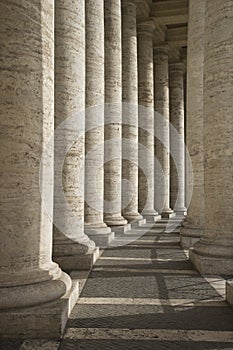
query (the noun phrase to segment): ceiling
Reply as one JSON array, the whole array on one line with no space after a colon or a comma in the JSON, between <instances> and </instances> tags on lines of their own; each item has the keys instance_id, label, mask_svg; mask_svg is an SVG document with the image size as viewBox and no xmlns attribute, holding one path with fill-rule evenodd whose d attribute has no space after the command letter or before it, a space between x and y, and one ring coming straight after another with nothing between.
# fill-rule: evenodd
<instances>
[{"instance_id":1,"label":"ceiling","mask_svg":"<svg viewBox=\"0 0 233 350\"><path fill-rule=\"evenodd\" d=\"M187 43L188 13L188 0L137 0L137 19L139 23L149 19L153 21L155 25L154 38L154 45L159 45L163 43L167 43L170 48L170 59L172 60L185 59L186 55Z\"/></svg>"}]
</instances>

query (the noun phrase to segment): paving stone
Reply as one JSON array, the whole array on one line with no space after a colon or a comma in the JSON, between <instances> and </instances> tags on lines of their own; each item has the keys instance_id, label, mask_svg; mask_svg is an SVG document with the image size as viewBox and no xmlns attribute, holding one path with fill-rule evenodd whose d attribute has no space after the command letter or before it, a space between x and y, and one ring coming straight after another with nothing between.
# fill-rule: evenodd
<instances>
[{"instance_id":1,"label":"paving stone","mask_svg":"<svg viewBox=\"0 0 233 350\"><path fill-rule=\"evenodd\" d=\"M116 350L127 349L143 350L150 349L162 350L166 349L179 350L228 350L233 349L233 310L224 302L223 298L211 284L209 280L199 275L177 242L177 237L173 238L172 234L164 236L153 236L154 229L138 240L126 246L105 250L101 257L90 274L82 292L81 297L74 309L69 320L64 338L61 343L59 350L86 349ZM157 241L165 240L162 244ZM174 332L174 342L172 337Z\"/></svg>"}]
</instances>

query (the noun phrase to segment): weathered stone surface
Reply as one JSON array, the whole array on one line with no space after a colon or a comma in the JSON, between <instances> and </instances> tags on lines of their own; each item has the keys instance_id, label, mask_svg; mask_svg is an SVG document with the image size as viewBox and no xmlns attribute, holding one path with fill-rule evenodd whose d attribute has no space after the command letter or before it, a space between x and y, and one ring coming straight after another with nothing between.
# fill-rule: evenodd
<instances>
[{"instance_id":1,"label":"weathered stone surface","mask_svg":"<svg viewBox=\"0 0 233 350\"><path fill-rule=\"evenodd\" d=\"M226 286L226 299L228 303L232 306L233 306L233 282L232 280L228 280L230 281L227 281Z\"/></svg>"},{"instance_id":2,"label":"weathered stone surface","mask_svg":"<svg viewBox=\"0 0 233 350\"><path fill-rule=\"evenodd\" d=\"M170 151L169 118L169 83L168 52L168 47L164 44L163 46L154 48L154 87L155 121L155 135L158 135L155 139L155 150L154 150L156 158L159 162L162 168L164 186L161 180L158 172L158 168L155 169L156 174L155 181L155 207L160 206L161 196L163 200L162 216L167 218L175 216L170 207Z\"/></svg>"},{"instance_id":3,"label":"weathered stone surface","mask_svg":"<svg viewBox=\"0 0 233 350\"><path fill-rule=\"evenodd\" d=\"M127 221L121 215L121 190L122 168L122 88L122 61L121 38L121 0L104 0L105 38L105 150L104 185L104 198L105 202L104 211L104 220L107 225L112 226L123 226L127 224Z\"/></svg>"},{"instance_id":4,"label":"weathered stone surface","mask_svg":"<svg viewBox=\"0 0 233 350\"><path fill-rule=\"evenodd\" d=\"M154 21L149 21L138 24L138 92L139 114L139 210L146 219L154 219L158 214L154 208L154 97L153 54L153 41Z\"/></svg>"},{"instance_id":5,"label":"weathered stone surface","mask_svg":"<svg viewBox=\"0 0 233 350\"><path fill-rule=\"evenodd\" d=\"M92 267L93 254L96 248L94 243L84 233L84 168L85 124L85 116L84 112L85 106L85 18L84 13L85 7L82 1L75 2L63 0L57 0L55 8L55 178L54 201L54 234L53 257L65 270L83 269ZM64 195L65 201L62 200ZM66 156L66 148L68 152Z\"/></svg>"},{"instance_id":6,"label":"weathered stone surface","mask_svg":"<svg viewBox=\"0 0 233 350\"><path fill-rule=\"evenodd\" d=\"M85 232L95 241L97 245L102 245L104 239L104 246L108 244L114 236L110 229L103 221L104 199L104 131L104 92L105 88L104 71L104 5L103 0L97 2L93 0L87 0L86 3L86 124L86 130L85 149L86 153L85 170Z\"/></svg>"},{"instance_id":7,"label":"weathered stone surface","mask_svg":"<svg viewBox=\"0 0 233 350\"><path fill-rule=\"evenodd\" d=\"M233 15L233 5L232 1L227 0L223 2L219 0L206 0L205 25L205 36L204 85L204 103L205 107L204 120L204 150L205 164L204 168L205 188L205 229L203 238L190 250L190 257L199 271L206 273L233 275L233 204L232 200L233 186L232 176L233 170L233 159L232 155L233 145L233 101L232 97L233 93L233 66L232 62L233 48L233 29L232 25Z\"/></svg>"},{"instance_id":8,"label":"weathered stone surface","mask_svg":"<svg viewBox=\"0 0 233 350\"><path fill-rule=\"evenodd\" d=\"M188 171L186 178L187 182L186 187L186 196L188 200L191 196L191 201L188 208L188 216L182 225L181 234L181 243L184 248L188 248L198 241L203 234L204 228L204 161L203 126L203 115L204 111L203 98L203 72L204 50L204 25L205 1L199 0L190 0L189 7L188 45L187 58L187 101L186 124L186 142L192 163L193 181L193 190L191 194L189 191L192 179L191 175Z\"/></svg>"},{"instance_id":9,"label":"weathered stone surface","mask_svg":"<svg viewBox=\"0 0 233 350\"><path fill-rule=\"evenodd\" d=\"M185 143L184 124L185 120L184 111L184 77L185 65L181 62L169 64L169 77L170 123L170 146L171 150L170 165L170 196L171 206L178 216L182 217L186 214L187 210L185 207Z\"/></svg>"},{"instance_id":10,"label":"weathered stone surface","mask_svg":"<svg viewBox=\"0 0 233 350\"><path fill-rule=\"evenodd\" d=\"M61 317L63 328L67 320L67 313L63 313L63 298L71 289L71 279L51 260L52 250L53 162L53 145L48 143L53 136L54 98L54 55L53 26L54 4L52 0L29 2L25 1L13 2L3 1L0 5L0 29L1 55L0 59L1 75L0 81L1 99L1 131L3 135L0 139L1 144L0 149L1 173L1 197L0 201L1 221L0 235L2 248L0 258L0 336L13 337L35 336L32 329L39 329L37 336L42 338L45 333L53 334L54 328L61 333ZM47 305L51 303L57 304L56 318L50 326L51 319ZM41 312L37 314L35 308L39 305ZM45 151L46 161L41 162ZM46 196L46 209L43 202ZM47 325L46 330L43 323ZM23 317L26 312L27 316Z\"/></svg>"},{"instance_id":11,"label":"weathered stone surface","mask_svg":"<svg viewBox=\"0 0 233 350\"><path fill-rule=\"evenodd\" d=\"M2 311L0 323L1 329L0 334L1 338L7 338L36 339L60 339L64 331L66 323L71 311L76 303L79 294L78 283L74 281L72 288L59 300L31 307L19 308L12 309L11 312L6 311Z\"/></svg>"},{"instance_id":12,"label":"weathered stone surface","mask_svg":"<svg viewBox=\"0 0 233 350\"><path fill-rule=\"evenodd\" d=\"M122 187L122 197L123 215L129 222L141 220L142 216L138 212L138 74L137 65L138 61L137 54L137 38L136 15L136 0L122 0L122 99L123 103L122 118L122 136L123 140L122 149L122 177L131 184L131 188L125 188L124 183Z\"/></svg>"}]
</instances>

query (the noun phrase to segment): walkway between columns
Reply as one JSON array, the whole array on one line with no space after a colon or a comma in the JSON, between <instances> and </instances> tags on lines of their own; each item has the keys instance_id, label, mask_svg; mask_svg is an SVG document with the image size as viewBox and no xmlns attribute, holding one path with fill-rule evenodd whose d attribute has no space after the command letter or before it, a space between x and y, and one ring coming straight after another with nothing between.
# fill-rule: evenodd
<instances>
[{"instance_id":1,"label":"walkway between columns","mask_svg":"<svg viewBox=\"0 0 233 350\"><path fill-rule=\"evenodd\" d=\"M59 350L83 349L98 350L110 350L133 349L137 350L168 349L176 350L211 349L233 349L233 310L224 302L223 298L209 282L217 279L207 280L196 272L179 245L179 235L175 233L167 234L156 228L156 224L151 230L138 240L126 246L118 247L106 250L96 264L85 285L78 303L73 311ZM123 239L128 239L125 235ZM221 285L221 280L217 285Z\"/></svg>"},{"instance_id":2,"label":"walkway between columns","mask_svg":"<svg viewBox=\"0 0 233 350\"><path fill-rule=\"evenodd\" d=\"M77 304L73 310L61 343L48 341L30 341L18 342L19 347L13 341L0 344L0 350L97 350L155 350L233 350L233 311L224 300L224 284L221 278L204 278L198 274L179 245L179 233L166 234L161 227L161 223L157 223L146 234L139 239L125 246L111 248L104 251L87 280ZM126 235L114 239L113 246L130 238L135 231L131 231Z\"/></svg>"}]
</instances>

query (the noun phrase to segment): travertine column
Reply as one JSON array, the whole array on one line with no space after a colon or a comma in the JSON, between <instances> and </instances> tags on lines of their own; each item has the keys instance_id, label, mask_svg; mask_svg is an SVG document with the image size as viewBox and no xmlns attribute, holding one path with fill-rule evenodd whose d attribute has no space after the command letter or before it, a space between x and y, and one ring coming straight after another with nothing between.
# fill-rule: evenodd
<instances>
[{"instance_id":1,"label":"travertine column","mask_svg":"<svg viewBox=\"0 0 233 350\"><path fill-rule=\"evenodd\" d=\"M103 0L98 1L92 0L86 0L86 91L86 141L85 139L86 153L85 180L85 232L99 245L107 245L112 238L113 234L110 229L103 221L104 189L104 101L104 91L105 89L104 82L104 5Z\"/></svg>"},{"instance_id":2,"label":"travertine column","mask_svg":"<svg viewBox=\"0 0 233 350\"><path fill-rule=\"evenodd\" d=\"M205 47L204 70L204 151L205 159L204 168L205 190L205 229L203 238L198 242L194 246L190 251L190 259L201 273L229 275L233 275L233 183L232 179L233 169L233 80L233 4L231 0L222 1L220 0L206 0L205 25Z\"/></svg>"},{"instance_id":3,"label":"travertine column","mask_svg":"<svg viewBox=\"0 0 233 350\"><path fill-rule=\"evenodd\" d=\"M53 254L54 258L65 270L73 270L89 268L92 266L95 244L84 233L84 168L82 165L84 158L85 136L85 118L84 114L85 106L85 19L84 14L85 6L83 1L79 0L75 2L64 0L57 0L55 3L55 130L55 178L54 201L54 226L54 245L54 249ZM62 201L63 190L68 204L67 208ZM69 151L66 157L61 156L67 148ZM61 170L63 166L63 174Z\"/></svg>"},{"instance_id":4,"label":"travertine column","mask_svg":"<svg viewBox=\"0 0 233 350\"><path fill-rule=\"evenodd\" d=\"M155 109L155 131L161 139L155 138L155 156L160 163L163 171L164 181L163 185L160 180L155 182L155 204L156 202L156 197L160 198L161 194L160 192L162 187L164 186L162 195L164 204L161 215L165 218L169 218L174 217L174 213L170 207L170 149L169 104L169 73L168 60L169 58L168 53L168 48L166 45L154 48L154 87ZM159 179L156 168L156 179Z\"/></svg>"},{"instance_id":5,"label":"travertine column","mask_svg":"<svg viewBox=\"0 0 233 350\"><path fill-rule=\"evenodd\" d=\"M122 191L123 215L129 222L136 222L143 218L138 212L138 146L138 92L137 51L137 38L136 15L136 0L122 0L122 88L123 112L122 116L123 120L122 131L123 142L122 149L123 154L122 171L123 180L127 180L131 185L131 188L123 188Z\"/></svg>"},{"instance_id":6,"label":"travertine column","mask_svg":"<svg viewBox=\"0 0 233 350\"><path fill-rule=\"evenodd\" d=\"M122 60L121 39L121 0L104 0L105 28L105 157L104 180L104 190L105 208L104 220L106 224L113 228L111 230L124 230L127 222L121 215L121 188L122 166L122 110L121 106L122 98L122 71L121 64Z\"/></svg>"},{"instance_id":7,"label":"travertine column","mask_svg":"<svg viewBox=\"0 0 233 350\"><path fill-rule=\"evenodd\" d=\"M169 85L170 107L170 147L172 151L172 155L170 158L170 194L171 206L178 216L182 217L186 214L187 210L185 207L185 149L184 126L184 74L185 68L183 62L169 64Z\"/></svg>"},{"instance_id":8,"label":"travertine column","mask_svg":"<svg viewBox=\"0 0 233 350\"><path fill-rule=\"evenodd\" d=\"M189 194L192 198L188 208L188 216L182 224L181 233L181 245L185 248L192 246L203 235L204 227L204 159L203 136L203 71L204 49L204 28L205 6L205 1L199 0L190 0L189 7L188 45L187 60L187 100L186 133L186 141L189 154L192 162L193 180L193 192ZM192 187L190 182L192 177L189 173L191 169L187 169L187 192Z\"/></svg>"},{"instance_id":9,"label":"travertine column","mask_svg":"<svg viewBox=\"0 0 233 350\"><path fill-rule=\"evenodd\" d=\"M154 99L153 66L153 41L154 21L147 21L149 22L138 24L138 92L139 114L139 210L147 220L158 220L158 214L154 208Z\"/></svg>"},{"instance_id":10,"label":"travertine column","mask_svg":"<svg viewBox=\"0 0 233 350\"><path fill-rule=\"evenodd\" d=\"M53 76L54 68L53 21L54 9L52 0L34 0L30 4L25 0L14 2L3 0L0 5L0 41L1 45L0 64L1 117L0 158L1 167L0 184L1 188L0 205L1 221L0 232L1 240L0 269L0 336L17 338L44 337L59 337L66 319L67 307L64 296L71 289L71 279L51 260L52 250L52 220L53 196L53 143L48 143L53 137L54 97L54 81ZM44 150L47 154L46 161L41 163ZM41 203L46 198L46 209Z\"/></svg>"}]
</instances>

